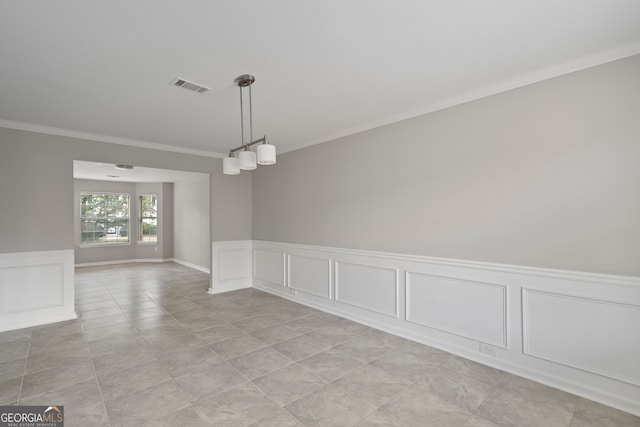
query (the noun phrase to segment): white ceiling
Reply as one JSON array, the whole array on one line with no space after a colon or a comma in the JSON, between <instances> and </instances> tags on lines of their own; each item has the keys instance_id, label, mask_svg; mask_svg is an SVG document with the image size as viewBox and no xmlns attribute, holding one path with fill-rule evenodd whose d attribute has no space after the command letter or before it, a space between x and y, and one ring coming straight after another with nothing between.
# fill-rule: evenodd
<instances>
[{"instance_id":1,"label":"white ceiling","mask_svg":"<svg viewBox=\"0 0 640 427\"><path fill-rule=\"evenodd\" d=\"M253 88L254 136L268 135L281 153L619 58L640 53L640 1L634 0L265 0L139 0L32 0L28 1L0 0L0 126L22 128L143 146L165 145L167 149L221 156L240 142L239 96L234 77L249 72L257 77ZM178 76L213 88L202 96L169 85Z\"/></svg>"},{"instance_id":2,"label":"white ceiling","mask_svg":"<svg viewBox=\"0 0 640 427\"><path fill-rule=\"evenodd\" d=\"M132 170L124 170L116 169L114 164L101 163L75 160L73 163L74 168L73 173L74 178L79 179L141 183L162 183L177 182L197 176L204 175L200 173L172 170L151 168L135 166Z\"/></svg>"}]
</instances>

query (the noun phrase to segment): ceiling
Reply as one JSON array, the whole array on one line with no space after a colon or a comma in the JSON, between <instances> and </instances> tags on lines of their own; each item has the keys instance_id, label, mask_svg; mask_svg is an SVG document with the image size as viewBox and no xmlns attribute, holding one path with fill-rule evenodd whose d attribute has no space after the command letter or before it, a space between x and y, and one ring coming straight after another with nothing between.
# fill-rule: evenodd
<instances>
[{"instance_id":1,"label":"ceiling","mask_svg":"<svg viewBox=\"0 0 640 427\"><path fill-rule=\"evenodd\" d=\"M267 135L282 153L616 59L640 53L640 2L636 0L348 0L217 0L144 0L136 1L62 0L0 1L0 126L216 156L221 156L240 144L239 90L234 84L235 77L246 72L257 76L253 89L254 137ZM177 76L212 88L208 93L200 95L170 85Z\"/></svg>"},{"instance_id":2,"label":"ceiling","mask_svg":"<svg viewBox=\"0 0 640 427\"><path fill-rule=\"evenodd\" d=\"M198 176L204 175L200 173L142 167L136 166L130 170L125 170L117 169L114 164L101 163L75 160L73 163L73 174L74 178L79 179L140 183L157 183L162 182L166 183L173 182L173 183Z\"/></svg>"}]
</instances>

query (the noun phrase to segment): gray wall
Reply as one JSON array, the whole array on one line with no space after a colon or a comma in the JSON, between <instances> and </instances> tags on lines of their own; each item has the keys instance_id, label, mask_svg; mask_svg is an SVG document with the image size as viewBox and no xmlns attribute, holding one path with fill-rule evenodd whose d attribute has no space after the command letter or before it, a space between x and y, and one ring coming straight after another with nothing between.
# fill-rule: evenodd
<instances>
[{"instance_id":1,"label":"gray wall","mask_svg":"<svg viewBox=\"0 0 640 427\"><path fill-rule=\"evenodd\" d=\"M160 201L160 208L162 211L162 216L159 220L159 225L163 237L162 240L162 258L166 259L170 259L174 257L174 183L162 183L162 193L163 197ZM209 232L206 236L210 236ZM210 225L210 219L208 223Z\"/></svg>"},{"instance_id":2,"label":"gray wall","mask_svg":"<svg viewBox=\"0 0 640 427\"><path fill-rule=\"evenodd\" d=\"M330 246L583 271L640 276L640 60L640 55L511 91L279 156L276 167L260 167L253 174L253 239Z\"/></svg>"},{"instance_id":3,"label":"gray wall","mask_svg":"<svg viewBox=\"0 0 640 427\"><path fill-rule=\"evenodd\" d=\"M122 163L148 167L210 173L210 198L212 202L211 227L212 240L251 239L251 175L246 173L235 177L223 176L222 171L222 160L218 159L92 141L39 133L0 128L0 253L64 249L74 249L74 225L73 160L81 160L108 163Z\"/></svg>"},{"instance_id":4,"label":"gray wall","mask_svg":"<svg viewBox=\"0 0 640 427\"><path fill-rule=\"evenodd\" d=\"M210 242L208 237L209 229L209 177L203 174L174 183L174 258L206 268L210 268Z\"/></svg>"}]
</instances>

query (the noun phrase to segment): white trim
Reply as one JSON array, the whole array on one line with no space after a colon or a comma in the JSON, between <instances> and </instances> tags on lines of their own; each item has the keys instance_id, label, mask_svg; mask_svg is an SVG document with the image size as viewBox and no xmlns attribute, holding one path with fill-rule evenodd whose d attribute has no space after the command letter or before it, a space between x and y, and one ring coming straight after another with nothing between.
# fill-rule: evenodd
<instances>
[{"instance_id":1,"label":"white trim","mask_svg":"<svg viewBox=\"0 0 640 427\"><path fill-rule=\"evenodd\" d=\"M427 327L468 338L500 348L508 350L508 328L507 321L508 317L507 310L507 299L508 287L504 285L468 280L450 276L434 275L421 273L407 270L405 276L406 299L405 303L406 309L405 321ZM411 279L412 275L441 279L455 282L456 281L476 286L500 289L502 293L502 308L501 315L503 324L501 341L494 341L485 337L481 337L452 328L427 322L412 319L410 308L411 290L412 286Z\"/></svg>"},{"instance_id":2,"label":"white trim","mask_svg":"<svg viewBox=\"0 0 640 427\"><path fill-rule=\"evenodd\" d=\"M251 240L239 240L237 241L216 241L212 242L211 279L208 294L214 294L252 287L253 265L253 244Z\"/></svg>"},{"instance_id":3,"label":"white trim","mask_svg":"<svg viewBox=\"0 0 640 427\"><path fill-rule=\"evenodd\" d=\"M278 148L279 155L352 135L413 118L518 88L625 58L640 53L640 43L635 42L629 44L598 52L594 54L570 60L560 64L538 70L487 86L463 93L417 109L405 112L380 120L370 122L314 139L291 145ZM228 154L139 140L81 131L0 119L0 127L102 142L144 148L222 159Z\"/></svg>"},{"instance_id":4,"label":"white trim","mask_svg":"<svg viewBox=\"0 0 640 427\"><path fill-rule=\"evenodd\" d=\"M45 316L47 317L33 316L28 320L6 323L3 322L0 328L0 332L10 331L14 330L43 325L70 320L78 319L78 315L74 312L73 314L68 314L56 316Z\"/></svg>"},{"instance_id":5,"label":"white trim","mask_svg":"<svg viewBox=\"0 0 640 427\"><path fill-rule=\"evenodd\" d=\"M534 323L530 320L529 295L536 294L555 298L613 306L619 307L623 309L630 309L640 313L640 304L630 304L625 302L601 298L599 299L572 294L558 293L522 287L523 313L523 353L532 356L582 370L628 383L640 387L640 379L623 375L616 371L618 367L616 366L606 369L596 366L591 366L582 361L572 361L567 358L552 354L548 354L534 349L531 345L531 334L530 325ZM613 330L612 334L617 331Z\"/></svg>"},{"instance_id":6,"label":"white trim","mask_svg":"<svg viewBox=\"0 0 640 427\"><path fill-rule=\"evenodd\" d=\"M382 267L368 264L352 262L335 261L334 273L335 301L341 302L341 303L368 310L387 316L397 319L399 318L400 302L398 297L400 284L400 273L399 269L395 268ZM372 269L385 270L393 273L394 277L394 281L393 285L394 291L394 308L393 312L386 312L380 309L368 306L364 304L350 301L340 297L340 265L349 265L357 267L364 267Z\"/></svg>"},{"instance_id":7,"label":"white trim","mask_svg":"<svg viewBox=\"0 0 640 427\"><path fill-rule=\"evenodd\" d=\"M332 287L333 288L332 260L321 257L315 257L306 255L302 255L298 253L288 253L286 257L287 269L287 277L286 286L291 289L326 299L333 299ZM324 263L326 263L326 273L327 281L323 285L326 290L326 294L320 293L310 289L299 288L295 283L292 286L292 274L291 270L292 260L295 258Z\"/></svg>"},{"instance_id":8,"label":"white trim","mask_svg":"<svg viewBox=\"0 0 640 427\"><path fill-rule=\"evenodd\" d=\"M153 263L172 262L175 260L172 258L154 258L152 259L127 259L121 260L103 261L97 262L81 263L75 264L75 268L82 267L100 266L111 265L123 264L132 263Z\"/></svg>"},{"instance_id":9,"label":"white trim","mask_svg":"<svg viewBox=\"0 0 640 427\"><path fill-rule=\"evenodd\" d=\"M389 333L463 357L476 362L526 378L597 402L640 416L640 406L637 401L623 394L615 395L609 394L598 387L550 374L544 370L526 366L507 360L493 358L477 352L470 351L462 346L434 338L426 338L422 335L384 323L373 321L350 312L307 300L302 300L286 292L286 288L282 289L276 289L257 283L252 287L304 305L360 323Z\"/></svg>"},{"instance_id":10,"label":"white trim","mask_svg":"<svg viewBox=\"0 0 640 427\"><path fill-rule=\"evenodd\" d=\"M290 269L291 255L308 256L327 261L333 275L338 264L353 263L381 267L381 274L388 269L399 270L397 293L399 319L378 311L366 302L370 296L375 301L389 297L388 293L360 283L357 287L377 294L359 299L357 294L351 294L349 303L304 292L294 292L289 285L291 277L285 277L285 284L269 282L268 277L253 276L253 287L331 313L518 375L636 414L640 416L640 386L628 380L637 377L633 363L640 358L640 347L637 343L636 315L629 316L629 307L640 307L640 277L632 277L431 257L288 243L254 240L253 250L282 253L283 257L263 257L265 271L276 271L284 267L285 275ZM579 322L573 322L567 330L562 330L564 314L557 306L544 307L556 301L537 301L538 318L527 318L522 296L524 289L575 296L590 301L607 302L607 309L615 319L632 319L615 323L616 339L608 339L606 332L614 327L609 325L596 333L592 321L589 331L593 331L593 342L582 333ZM448 291L447 302L456 313L461 313L460 322L446 323L452 319L445 312L433 312L426 317L431 323L407 321L409 302L414 301L413 311L427 305L431 301L429 292L413 295L407 288L409 272L432 277L450 278L502 290L480 298L456 298L456 291ZM542 349L544 354L532 353L526 342L529 326L545 331ZM582 338L575 348L571 348L564 353L552 351L554 343L578 331ZM612 362L587 363L602 354L599 344L619 356L620 368L611 369ZM297 281L314 280L314 266L299 265ZM588 319L588 310L568 304L567 317ZM481 341L495 346L495 357L479 352ZM543 314L555 307L555 328ZM457 326L454 332L436 328L448 324ZM493 341L481 337L496 337ZM497 343L500 337L504 337L504 342Z\"/></svg>"},{"instance_id":11,"label":"white trim","mask_svg":"<svg viewBox=\"0 0 640 427\"><path fill-rule=\"evenodd\" d=\"M77 318L75 311L74 263L74 250L52 250L42 251L0 254L0 300L0 331L17 329Z\"/></svg>"},{"instance_id":12,"label":"white trim","mask_svg":"<svg viewBox=\"0 0 640 427\"><path fill-rule=\"evenodd\" d=\"M421 108L357 126L331 134L290 146L278 148L280 154L305 148L363 132L380 127L425 115L431 113L522 87L575 72L632 56L640 53L640 43L634 42L629 44L592 55L576 59L557 65L525 74L511 79L477 89L425 106Z\"/></svg>"},{"instance_id":13,"label":"white trim","mask_svg":"<svg viewBox=\"0 0 640 427\"><path fill-rule=\"evenodd\" d=\"M175 258L171 258L170 260L174 262L191 268L205 273L210 274L210 269L205 267L201 266L191 263Z\"/></svg>"},{"instance_id":14,"label":"white trim","mask_svg":"<svg viewBox=\"0 0 640 427\"><path fill-rule=\"evenodd\" d=\"M152 149L192 155L216 158L225 158L227 154L170 145L140 140L112 136L82 131L73 130L8 120L0 119L0 127L46 134L75 138L134 147Z\"/></svg>"},{"instance_id":15,"label":"white trim","mask_svg":"<svg viewBox=\"0 0 640 427\"><path fill-rule=\"evenodd\" d=\"M79 244L78 247L83 249L94 248L115 247L120 246L122 247L127 246L131 246L133 242L104 242L106 243L84 244Z\"/></svg>"},{"instance_id":16,"label":"white trim","mask_svg":"<svg viewBox=\"0 0 640 427\"><path fill-rule=\"evenodd\" d=\"M292 243L274 242L258 240L254 240L252 244L257 245L263 243L271 247L290 248L305 250L335 253L339 254L381 258L388 260L435 264L454 267L480 269L496 272L533 275L541 277L571 280L589 281L599 283L608 283L623 286L640 287L640 277L625 276L545 268L486 262L405 254L377 251L308 245Z\"/></svg>"}]
</instances>

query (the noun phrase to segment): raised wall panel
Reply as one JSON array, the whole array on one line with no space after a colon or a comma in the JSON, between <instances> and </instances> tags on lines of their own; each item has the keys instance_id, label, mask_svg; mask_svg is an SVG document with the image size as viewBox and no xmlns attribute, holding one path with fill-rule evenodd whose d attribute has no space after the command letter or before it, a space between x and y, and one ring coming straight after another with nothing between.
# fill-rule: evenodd
<instances>
[{"instance_id":1,"label":"raised wall panel","mask_svg":"<svg viewBox=\"0 0 640 427\"><path fill-rule=\"evenodd\" d=\"M256 279L282 286L285 286L284 275L284 254L283 252L260 249L255 249L254 254L254 276Z\"/></svg>"},{"instance_id":2,"label":"raised wall panel","mask_svg":"<svg viewBox=\"0 0 640 427\"><path fill-rule=\"evenodd\" d=\"M382 314L398 318L398 269L385 268L367 265L343 262L336 262L335 283L337 301Z\"/></svg>"},{"instance_id":3,"label":"raised wall panel","mask_svg":"<svg viewBox=\"0 0 640 427\"><path fill-rule=\"evenodd\" d=\"M288 254L289 274L289 287L296 290L329 299L331 296L331 273L330 269L331 265L330 259L318 258L311 257L292 254Z\"/></svg>"},{"instance_id":4,"label":"raised wall panel","mask_svg":"<svg viewBox=\"0 0 640 427\"><path fill-rule=\"evenodd\" d=\"M454 278L423 274L414 272L407 272L406 284L407 290L406 295L407 321L463 336L504 348L507 346L506 317L506 286L491 284Z\"/></svg>"},{"instance_id":5,"label":"raised wall panel","mask_svg":"<svg viewBox=\"0 0 640 427\"><path fill-rule=\"evenodd\" d=\"M523 321L524 353L533 356L591 372L640 386L640 306L624 303L528 289L523 289ZM629 334L629 326L636 332Z\"/></svg>"},{"instance_id":6,"label":"raised wall panel","mask_svg":"<svg viewBox=\"0 0 640 427\"><path fill-rule=\"evenodd\" d=\"M63 263L52 264L36 265L7 268L0 270L0 282L2 289L0 293L2 297L1 313L13 313L62 306L64 302L64 290Z\"/></svg>"},{"instance_id":7,"label":"raised wall panel","mask_svg":"<svg viewBox=\"0 0 640 427\"><path fill-rule=\"evenodd\" d=\"M247 279L247 272L248 254L246 249L229 249L227 250L222 250L218 252L218 274L217 276L220 281L225 281L241 279Z\"/></svg>"},{"instance_id":8,"label":"raised wall panel","mask_svg":"<svg viewBox=\"0 0 640 427\"><path fill-rule=\"evenodd\" d=\"M276 270L281 263L276 256L261 253L253 284L257 288L303 304L521 376L636 414L640 415L639 363L640 357L640 278L616 276L419 256L278 242L255 241L254 248L285 255L284 281L292 288L272 284L264 279L280 279ZM267 274L267 262L274 270ZM398 316L393 316L395 302Z\"/></svg>"},{"instance_id":9,"label":"raised wall panel","mask_svg":"<svg viewBox=\"0 0 640 427\"><path fill-rule=\"evenodd\" d=\"M211 286L208 293L213 294L246 288L251 286L253 265L252 264L252 257L253 253L251 241L218 241L212 243L212 265Z\"/></svg>"},{"instance_id":10,"label":"raised wall panel","mask_svg":"<svg viewBox=\"0 0 640 427\"><path fill-rule=\"evenodd\" d=\"M0 331L16 329L73 319L77 318L74 302L74 250L45 251L0 254Z\"/></svg>"}]
</instances>

